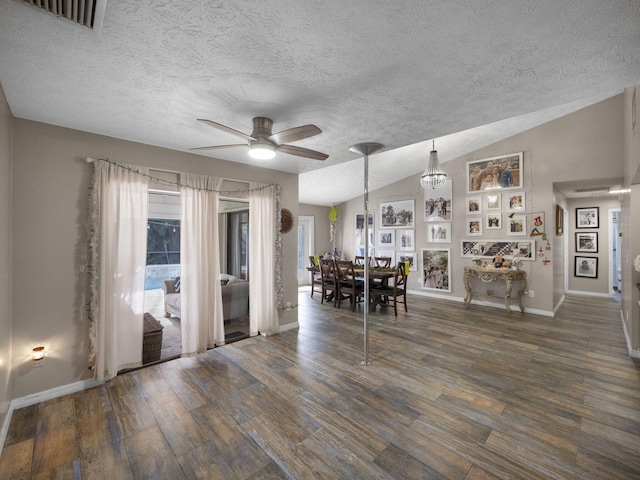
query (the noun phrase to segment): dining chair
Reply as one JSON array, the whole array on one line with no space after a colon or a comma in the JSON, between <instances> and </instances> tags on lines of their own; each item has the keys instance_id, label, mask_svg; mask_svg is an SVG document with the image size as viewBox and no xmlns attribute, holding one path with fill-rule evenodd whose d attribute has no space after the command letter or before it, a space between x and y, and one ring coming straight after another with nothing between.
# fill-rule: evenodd
<instances>
[{"instance_id":1,"label":"dining chair","mask_svg":"<svg viewBox=\"0 0 640 480\"><path fill-rule=\"evenodd\" d=\"M309 266L311 274L311 296L313 299L314 292L317 290L321 290L322 281L322 277L319 265L315 262L317 257L309 256Z\"/></svg>"},{"instance_id":2,"label":"dining chair","mask_svg":"<svg viewBox=\"0 0 640 480\"><path fill-rule=\"evenodd\" d=\"M354 263L354 265L364 266L365 262L365 257L363 256L355 256Z\"/></svg>"},{"instance_id":3,"label":"dining chair","mask_svg":"<svg viewBox=\"0 0 640 480\"><path fill-rule=\"evenodd\" d=\"M374 266L376 267L380 267L389 268L391 265L391 257L374 257Z\"/></svg>"},{"instance_id":4,"label":"dining chair","mask_svg":"<svg viewBox=\"0 0 640 480\"><path fill-rule=\"evenodd\" d=\"M372 294L385 298L387 305L393 304L395 317L397 315L397 304L399 303L404 304L405 312L408 312L406 296L406 290L408 275L405 269L405 262L399 262L393 277L393 284L384 286L382 285L375 285L372 289Z\"/></svg>"},{"instance_id":5,"label":"dining chair","mask_svg":"<svg viewBox=\"0 0 640 480\"><path fill-rule=\"evenodd\" d=\"M334 306L337 304L339 293L338 294L339 286L338 278L337 276L335 262L333 259L320 259L321 283L321 303L324 303L325 300L334 302Z\"/></svg>"},{"instance_id":6,"label":"dining chair","mask_svg":"<svg viewBox=\"0 0 640 480\"><path fill-rule=\"evenodd\" d=\"M356 277L354 269L354 262L350 261L336 261L336 269L338 276L339 284L337 306L339 309L342 299L349 298L352 306L352 311L355 311L356 304L364 301L364 284L363 280Z\"/></svg>"}]
</instances>

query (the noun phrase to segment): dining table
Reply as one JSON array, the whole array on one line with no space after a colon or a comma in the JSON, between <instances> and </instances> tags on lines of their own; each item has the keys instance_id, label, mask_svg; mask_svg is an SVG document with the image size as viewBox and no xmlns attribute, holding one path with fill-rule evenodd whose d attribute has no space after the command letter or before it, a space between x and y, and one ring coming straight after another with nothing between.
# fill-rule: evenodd
<instances>
[{"instance_id":1,"label":"dining table","mask_svg":"<svg viewBox=\"0 0 640 480\"><path fill-rule=\"evenodd\" d=\"M383 286L387 286L390 278L393 278L396 272L396 268L390 267L369 267L368 271L370 292L371 290L371 286L374 280L379 280ZM384 306L387 304L386 300L380 295L373 295L370 304L370 311L375 311L378 305ZM353 270L357 277L364 278L365 271L364 266L359 266Z\"/></svg>"}]
</instances>

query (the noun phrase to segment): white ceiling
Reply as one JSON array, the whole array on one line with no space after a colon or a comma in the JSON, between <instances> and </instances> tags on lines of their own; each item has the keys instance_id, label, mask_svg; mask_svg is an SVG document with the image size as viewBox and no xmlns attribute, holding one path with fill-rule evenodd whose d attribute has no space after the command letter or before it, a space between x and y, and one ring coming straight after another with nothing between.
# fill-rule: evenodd
<instances>
[{"instance_id":1,"label":"white ceiling","mask_svg":"<svg viewBox=\"0 0 640 480\"><path fill-rule=\"evenodd\" d=\"M372 141L384 144L387 151L370 157L370 190L423 171L433 137L443 162L622 92L625 87L640 84L640 3L636 0L349 0L302 1L108 0L100 34L15 0L0 0L0 80L13 116L184 151L200 146L237 143L238 138L195 121L204 117L250 134L254 115L273 118L275 132L307 123L316 124L324 133L294 144L330 154L325 162L278 154L273 161L250 160L245 149L217 150L203 155L300 174L300 203L332 205L362 194L363 162L347 148L354 143Z\"/></svg>"}]
</instances>

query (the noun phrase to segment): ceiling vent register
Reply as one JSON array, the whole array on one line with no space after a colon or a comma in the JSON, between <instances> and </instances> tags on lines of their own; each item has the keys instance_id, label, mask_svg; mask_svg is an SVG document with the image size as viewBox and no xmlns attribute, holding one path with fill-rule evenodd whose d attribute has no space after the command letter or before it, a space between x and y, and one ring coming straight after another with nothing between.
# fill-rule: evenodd
<instances>
[{"instance_id":1,"label":"ceiling vent register","mask_svg":"<svg viewBox=\"0 0 640 480\"><path fill-rule=\"evenodd\" d=\"M106 0L21 0L25 3L32 6L57 16L89 28L100 33L102 26L106 4Z\"/></svg>"}]
</instances>

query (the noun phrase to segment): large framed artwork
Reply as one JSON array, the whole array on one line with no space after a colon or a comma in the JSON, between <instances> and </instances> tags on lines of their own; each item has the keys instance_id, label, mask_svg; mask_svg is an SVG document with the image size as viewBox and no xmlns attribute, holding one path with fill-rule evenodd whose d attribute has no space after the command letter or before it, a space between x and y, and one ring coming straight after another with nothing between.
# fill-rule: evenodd
<instances>
[{"instance_id":1,"label":"large framed artwork","mask_svg":"<svg viewBox=\"0 0 640 480\"><path fill-rule=\"evenodd\" d=\"M592 207L588 208L575 208L576 216L576 228L599 228L599 207Z\"/></svg>"},{"instance_id":2,"label":"large framed artwork","mask_svg":"<svg viewBox=\"0 0 640 480\"><path fill-rule=\"evenodd\" d=\"M433 222L452 221L452 180L448 179L444 185L433 189L429 188L424 190L424 222Z\"/></svg>"},{"instance_id":3,"label":"large framed artwork","mask_svg":"<svg viewBox=\"0 0 640 480\"><path fill-rule=\"evenodd\" d=\"M536 257L535 253L535 240L502 241L500 240L461 240L461 256L469 258L479 258L489 260L496 256L500 256L511 259L516 258L528 261L535 261Z\"/></svg>"},{"instance_id":4,"label":"large framed artwork","mask_svg":"<svg viewBox=\"0 0 640 480\"><path fill-rule=\"evenodd\" d=\"M414 227L414 200L403 200L405 201L385 202L380 202L380 212L381 228L399 227L412 228Z\"/></svg>"},{"instance_id":5,"label":"large framed artwork","mask_svg":"<svg viewBox=\"0 0 640 480\"><path fill-rule=\"evenodd\" d=\"M467 193L474 193L489 190L499 190L523 188L523 152L490 158L480 160L467 162Z\"/></svg>"},{"instance_id":6,"label":"large framed artwork","mask_svg":"<svg viewBox=\"0 0 640 480\"><path fill-rule=\"evenodd\" d=\"M598 274L598 257L576 256L575 259L575 276L578 277L597 278Z\"/></svg>"},{"instance_id":7,"label":"large framed artwork","mask_svg":"<svg viewBox=\"0 0 640 480\"><path fill-rule=\"evenodd\" d=\"M451 292L449 273L450 259L450 249L427 248L422 250L422 288L429 290L433 290L443 292Z\"/></svg>"}]
</instances>

